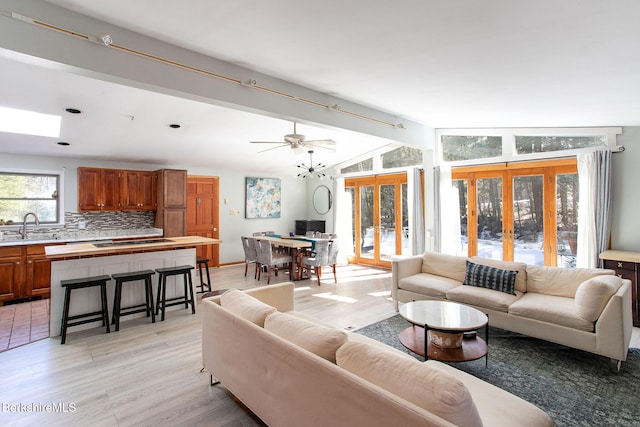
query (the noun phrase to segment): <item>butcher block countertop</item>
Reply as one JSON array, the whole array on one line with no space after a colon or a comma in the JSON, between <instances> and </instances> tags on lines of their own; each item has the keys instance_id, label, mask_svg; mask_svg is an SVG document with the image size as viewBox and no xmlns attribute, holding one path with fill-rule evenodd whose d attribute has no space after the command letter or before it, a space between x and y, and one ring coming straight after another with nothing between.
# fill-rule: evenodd
<instances>
[{"instance_id":1,"label":"butcher block countertop","mask_svg":"<svg viewBox=\"0 0 640 427\"><path fill-rule=\"evenodd\" d=\"M138 240L122 241L116 241L109 243L82 243L51 246L45 246L45 253L47 258L52 260L114 255L152 251L177 249L202 245L220 244L222 240L196 236L185 236L181 237L158 238Z\"/></svg>"}]
</instances>

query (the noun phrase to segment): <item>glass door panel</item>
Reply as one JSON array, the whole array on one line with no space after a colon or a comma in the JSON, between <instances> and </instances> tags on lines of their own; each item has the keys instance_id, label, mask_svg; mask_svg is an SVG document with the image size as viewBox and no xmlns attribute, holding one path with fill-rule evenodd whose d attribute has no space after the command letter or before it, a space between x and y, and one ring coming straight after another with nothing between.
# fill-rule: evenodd
<instances>
[{"instance_id":1,"label":"glass door panel","mask_svg":"<svg viewBox=\"0 0 640 427\"><path fill-rule=\"evenodd\" d=\"M502 178L477 178L476 183L477 234L477 255L486 258L502 260L503 254L502 195Z\"/></svg>"},{"instance_id":2,"label":"glass door panel","mask_svg":"<svg viewBox=\"0 0 640 427\"><path fill-rule=\"evenodd\" d=\"M562 267L575 267L576 263L576 254L578 223L577 217L578 211L578 176L574 173L569 174L559 174L556 178L556 212L557 254L557 266Z\"/></svg>"},{"instance_id":3,"label":"glass door panel","mask_svg":"<svg viewBox=\"0 0 640 427\"><path fill-rule=\"evenodd\" d=\"M514 261L524 262L530 265L544 265L544 209L543 176L539 175L513 176L512 212L513 224L509 231L509 238L513 237Z\"/></svg>"},{"instance_id":4,"label":"glass door panel","mask_svg":"<svg viewBox=\"0 0 640 427\"><path fill-rule=\"evenodd\" d=\"M360 193L359 214L360 218L360 238L361 242L360 251L360 258L374 259L374 248L376 240L374 224L374 186L360 186Z\"/></svg>"},{"instance_id":5,"label":"glass door panel","mask_svg":"<svg viewBox=\"0 0 640 427\"><path fill-rule=\"evenodd\" d=\"M380 259L390 261L390 258L396 254L396 233L402 230L396 230L396 184L389 185L379 185L380 201L380 220L379 237Z\"/></svg>"}]
</instances>

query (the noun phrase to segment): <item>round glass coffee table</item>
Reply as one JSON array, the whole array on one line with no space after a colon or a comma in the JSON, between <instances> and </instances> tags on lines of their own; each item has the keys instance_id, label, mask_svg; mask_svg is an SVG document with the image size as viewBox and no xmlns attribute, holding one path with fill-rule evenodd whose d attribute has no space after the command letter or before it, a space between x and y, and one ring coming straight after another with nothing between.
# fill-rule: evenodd
<instances>
[{"instance_id":1,"label":"round glass coffee table","mask_svg":"<svg viewBox=\"0 0 640 427\"><path fill-rule=\"evenodd\" d=\"M414 325L400 332L399 337L400 342L408 349L429 359L452 362L461 362L474 360L484 357L488 358L488 316L480 310L454 302L425 300L409 302L401 306L399 310L400 315ZM476 331L485 326L485 341L477 335ZM485 360L485 364L489 361Z\"/></svg>"}]
</instances>

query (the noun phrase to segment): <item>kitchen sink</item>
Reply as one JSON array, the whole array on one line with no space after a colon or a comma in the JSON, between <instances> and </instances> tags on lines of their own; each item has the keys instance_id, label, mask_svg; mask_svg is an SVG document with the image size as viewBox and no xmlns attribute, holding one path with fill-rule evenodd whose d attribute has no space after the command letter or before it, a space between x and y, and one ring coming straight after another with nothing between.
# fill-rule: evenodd
<instances>
[{"instance_id":1,"label":"kitchen sink","mask_svg":"<svg viewBox=\"0 0 640 427\"><path fill-rule=\"evenodd\" d=\"M123 246L135 245L155 243L171 242L171 240L163 238L159 238L157 239L131 240L110 242L94 243L93 245L100 248L104 247Z\"/></svg>"}]
</instances>

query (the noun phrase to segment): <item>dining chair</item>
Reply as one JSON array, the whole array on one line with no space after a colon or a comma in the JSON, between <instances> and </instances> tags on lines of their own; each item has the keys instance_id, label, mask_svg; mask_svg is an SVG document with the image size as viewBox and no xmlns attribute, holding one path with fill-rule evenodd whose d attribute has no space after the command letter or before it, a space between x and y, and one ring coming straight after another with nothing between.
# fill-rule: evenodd
<instances>
[{"instance_id":1,"label":"dining chair","mask_svg":"<svg viewBox=\"0 0 640 427\"><path fill-rule=\"evenodd\" d=\"M267 272L267 284L270 284L271 271L275 270L276 277L278 272L278 266L285 266L290 270L292 267L292 259L291 255L274 251L272 248L271 242L267 240L256 240L257 246L257 260L261 267L258 271L258 280L260 280L263 268L266 268Z\"/></svg>"},{"instance_id":2,"label":"dining chair","mask_svg":"<svg viewBox=\"0 0 640 427\"><path fill-rule=\"evenodd\" d=\"M298 271L298 279L300 280L304 270L310 272L314 269L318 282L318 286L320 284L323 266L332 266L334 277L334 282L337 283L336 269L336 265L338 246L335 241L332 242L328 240L317 240L315 243L315 254L312 256L305 256L301 258Z\"/></svg>"},{"instance_id":3,"label":"dining chair","mask_svg":"<svg viewBox=\"0 0 640 427\"><path fill-rule=\"evenodd\" d=\"M245 272L244 274L246 278L249 264L255 264L255 268L254 279L256 279L258 274L259 265L257 259L257 251L255 241L255 239L247 237L241 237L242 242L245 256Z\"/></svg>"}]
</instances>

